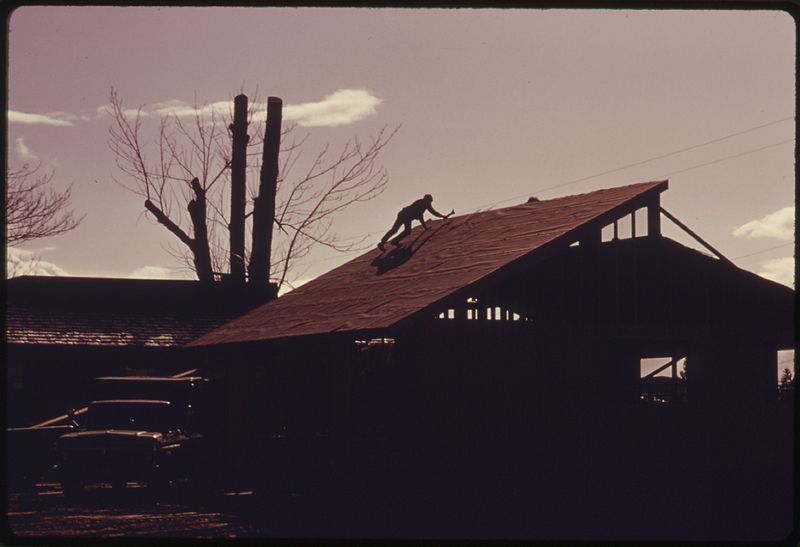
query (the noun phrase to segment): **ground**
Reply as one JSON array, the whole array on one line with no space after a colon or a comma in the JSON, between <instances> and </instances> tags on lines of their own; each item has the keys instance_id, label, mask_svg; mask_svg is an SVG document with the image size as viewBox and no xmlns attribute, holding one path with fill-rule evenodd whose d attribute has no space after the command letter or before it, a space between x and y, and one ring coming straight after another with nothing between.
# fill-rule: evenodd
<instances>
[{"instance_id":1,"label":"ground","mask_svg":"<svg viewBox=\"0 0 800 547\"><path fill-rule=\"evenodd\" d=\"M260 530L252 523L253 519L240 516L242 504L247 504L246 495L221 495L199 503L189 491L179 492L162 501L154 500L145 487L130 484L122 496L112 496L111 489L97 489L80 504L72 503L64 498L59 483L38 483L33 491L9 493L7 515L8 532L20 538L39 537L97 537L226 538L255 537L270 533L269 527L262 524ZM271 530L279 536L278 530Z\"/></svg>"}]
</instances>

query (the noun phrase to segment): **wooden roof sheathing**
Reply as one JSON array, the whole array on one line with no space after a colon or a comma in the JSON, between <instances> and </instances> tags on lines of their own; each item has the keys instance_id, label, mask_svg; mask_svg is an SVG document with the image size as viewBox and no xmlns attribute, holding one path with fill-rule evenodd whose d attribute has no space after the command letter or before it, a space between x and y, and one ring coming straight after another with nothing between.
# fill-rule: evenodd
<instances>
[{"instance_id":1,"label":"wooden roof sheathing","mask_svg":"<svg viewBox=\"0 0 800 547\"><path fill-rule=\"evenodd\" d=\"M383 254L377 249L370 251L275 300L261 306L203 336L189 345L196 346L230 343L262 341L295 336L385 328L488 276L514 261L539 249L548 242L564 237L564 245L571 243L568 235L588 222L649 192L660 192L666 189L667 181L656 181L608 189L428 222L428 231L418 226L405 239L401 248L393 251L390 244Z\"/></svg>"}]
</instances>

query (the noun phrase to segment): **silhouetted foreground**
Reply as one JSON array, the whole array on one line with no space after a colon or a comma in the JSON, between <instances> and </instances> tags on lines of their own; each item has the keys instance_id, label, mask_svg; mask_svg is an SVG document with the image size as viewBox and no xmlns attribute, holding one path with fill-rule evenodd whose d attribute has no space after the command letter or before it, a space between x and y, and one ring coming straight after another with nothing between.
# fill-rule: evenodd
<instances>
[{"instance_id":1,"label":"silhouetted foreground","mask_svg":"<svg viewBox=\"0 0 800 547\"><path fill-rule=\"evenodd\" d=\"M266 506L281 507L286 495L304 502L304 531L349 537L412 537L565 539L778 540L792 531L792 409L777 399L776 352L794 347L793 290L739 269L693 232L688 231L713 257L661 236L661 199L666 180L608 189L430 222L429 230L414 229L403 246L389 252L372 251L218 328L190 344L223 388L228 414L225 461L238 484L264 495ZM653 383L643 372L644 359L665 358L668 386ZM686 362L686 380L678 378L677 362Z\"/></svg>"},{"instance_id":2,"label":"silhouetted foreground","mask_svg":"<svg viewBox=\"0 0 800 547\"><path fill-rule=\"evenodd\" d=\"M660 540L780 540L792 531L794 462L791 394L776 390L777 352L794 347L794 291L738 268L683 226L713 257L661 236L661 200L666 180L541 201L432 222L429 230L415 229L404 245L388 253L372 251L203 335L179 354L184 370L197 368L215 390L205 423L215 448L212 471L223 491L246 492L235 512L265 537ZM646 372L648 360L662 359L659 379Z\"/></svg>"}]
</instances>

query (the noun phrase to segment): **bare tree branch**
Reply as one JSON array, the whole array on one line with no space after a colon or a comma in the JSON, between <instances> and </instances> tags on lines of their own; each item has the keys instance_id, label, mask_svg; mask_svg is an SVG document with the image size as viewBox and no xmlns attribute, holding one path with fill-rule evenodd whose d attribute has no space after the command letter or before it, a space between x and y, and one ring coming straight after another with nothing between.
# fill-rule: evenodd
<instances>
[{"instance_id":1,"label":"bare tree branch","mask_svg":"<svg viewBox=\"0 0 800 547\"><path fill-rule=\"evenodd\" d=\"M51 187L53 172L39 172L41 164L34 165L24 164L20 168L7 170L6 215L6 245L11 246L37 239L63 234L77 227L85 216L76 218L70 209L71 193L71 186L60 193Z\"/></svg>"},{"instance_id":2,"label":"bare tree branch","mask_svg":"<svg viewBox=\"0 0 800 547\"><path fill-rule=\"evenodd\" d=\"M198 254L208 253L209 259L199 261L216 276L230 267L227 237L230 221L225 212L230 209L231 137L230 123L233 119L233 99L227 117L195 105L193 114L189 118L166 113L155 118L154 138L145 138L152 114L145 109L125 110L116 92L112 89L109 110L113 120L109 132L109 147L115 155L120 178L112 177L120 186L146 199L146 210L179 239L184 247L183 251L169 251L172 256L193 268L198 275ZM385 127L365 145L354 139L345 143L334 157L328 145L308 156L309 135L297 135L297 124L285 124L281 131L277 196L270 273L270 280L289 286L299 273L292 268L297 261L319 246L338 251L352 251L364 240L346 243L340 242L333 230L334 217L353 204L372 199L381 193L388 182L388 173L377 164L380 154L400 128ZM252 228L252 206L258 184L264 136L262 111L267 105L255 95L248 104L247 123L247 192L249 204L244 220ZM198 203L198 188L202 193L206 213L200 215L196 204L188 219L183 218L189 203ZM246 232L244 260L249 260L253 233ZM197 178L197 189L189 182Z\"/></svg>"},{"instance_id":3,"label":"bare tree branch","mask_svg":"<svg viewBox=\"0 0 800 547\"><path fill-rule=\"evenodd\" d=\"M376 167L376 161L381 151L399 130L399 125L388 132L385 126L364 151L357 140L347 142L336 159L330 163L326 163L327 146L318 154L305 174L293 184L288 197L279 208L281 212L276 221L282 226L291 228L295 232L284 245L282 263L274 265L274 276L280 285L285 283L293 261L307 254L311 244L323 245L338 251L351 250L356 244L337 245L335 235L330 234L330 221L332 216L355 203L372 199L382 192L388 182L388 174L384 169ZM321 185L316 182L327 177L327 183ZM287 179L287 173L283 173L283 178Z\"/></svg>"},{"instance_id":4,"label":"bare tree branch","mask_svg":"<svg viewBox=\"0 0 800 547\"><path fill-rule=\"evenodd\" d=\"M152 213L156 218L156 220L167 228L171 232L179 238L185 245L191 249L194 245L194 240L190 237L177 225L173 222L155 205L149 200L145 200L144 204L146 209Z\"/></svg>"}]
</instances>

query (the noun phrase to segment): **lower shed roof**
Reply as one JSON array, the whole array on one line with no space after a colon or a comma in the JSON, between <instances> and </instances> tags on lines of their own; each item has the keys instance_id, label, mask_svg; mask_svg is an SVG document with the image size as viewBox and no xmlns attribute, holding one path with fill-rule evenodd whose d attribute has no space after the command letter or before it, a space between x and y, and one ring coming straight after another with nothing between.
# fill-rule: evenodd
<instances>
[{"instance_id":1,"label":"lower shed roof","mask_svg":"<svg viewBox=\"0 0 800 547\"><path fill-rule=\"evenodd\" d=\"M196 281L33 276L24 276L7 280L6 342L10 344L33 345L171 347L182 346L215 328L220 326L266 300L268 294L222 284L204 285Z\"/></svg>"}]
</instances>

